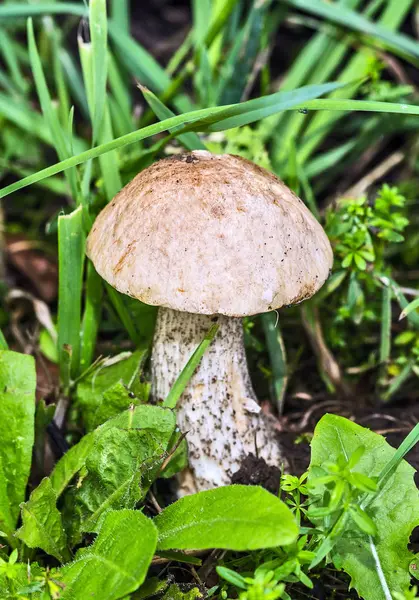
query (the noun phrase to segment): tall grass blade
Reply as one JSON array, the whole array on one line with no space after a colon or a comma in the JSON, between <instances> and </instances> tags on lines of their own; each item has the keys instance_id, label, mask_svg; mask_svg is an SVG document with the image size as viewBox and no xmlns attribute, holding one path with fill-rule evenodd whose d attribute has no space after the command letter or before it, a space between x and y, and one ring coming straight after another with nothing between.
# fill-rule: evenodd
<instances>
[{"instance_id":1,"label":"tall grass blade","mask_svg":"<svg viewBox=\"0 0 419 600\"><path fill-rule=\"evenodd\" d=\"M411 313L417 309L419 308L419 298L416 298L416 299L412 301L404 308L400 314L399 319L400 320L404 319L405 318Z\"/></svg>"},{"instance_id":2,"label":"tall grass blade","mask_svg":"<svg viewBox=\"0 0 419 600\"><path fill-rule=\"evenodd\" d=\"M262 320L272 372L273 389L275 394L276 403L279 414L282 414L284 405L284 399L288 380L286 354L285 347L280 328L277 322L277 314L273 312L262 314Z\"/></svg>"},{"instance_id":3,"label":"tall grass blade","mask_svg":"<svg viewBox=\"0 0 419 600\"><path fill-rule=\"evenodd\" d=\"M92 263L89 261L87 267L85 302L84 312L82 321L81 332L81 344L80 367L80 371L83 372L90 366L93 360L95 346L100 323L102 305L103 287L102 279L97 273Z\"/></svg>"},{"instance_id":4,"label":"tall grass blade","mask_svg":"<svg viewBox=\"0 0 419 600\"><path fill-rule=\"evenodd\" d=\"M132 318L125 304L123 295L118 292L111 286L105 282L105 288L114 308L115 308L116 312L127 332L132 342L137 346L140 342L140 337L137 330Z\"/></svg>"},{"instance_id":5,"label":"tall grass blade","mask_svg":"<svg viewBox=\"0 0 419 600\"><path fill-rule=\"evenodd\" d=\"M46 123L50 131L53 142L60 161L68 158L69 154L64 133L58 118L57 112L53 106L45 78L35 39L32 20L29 19L27 28L29 51L31 66L43 115ZM77 198L78 194L76 174L75 170L71 169L66 175L74 198Z\"/></svg>"},{"instance_id":6,"label":"tall grass blade","mask_svg":"<svg viewBox=\"0 0 419 600\"><path fill-rule=\"evenodd\" d=\"M106 0L90 0L89 11L89 21L92 56L92 65L91 74L93 82L92 89L92 103L91 108L93 127L93 144L99 139L105 108L107 76L107 62L108 58L107 45L107 17Z\"/></svg>"},{"instance_id":7,"label":"tall grass blade","mask_svg":"<svg viewBox=\"0 0 419 600\"><path fill-rule=\"evenodd\" d=\"M157 117L162 120L175 116L175 113L165 106L161 100L152 92L143 86L139 86L146 101ZM205 150L207 148L196 133L186 133L176 136L178 139L186 149L191 150L201 149Z\"/></svg>"},{"instance_id":8,"label":"tall grass blade","mask_svg":"<svg viewBox=\"0 0 419 600\"><path fill-rule=\"evenodd\" d=\"M213 340L218 330L218 324L213 324L190 358L177 379L163 403L163 406L170 408L175 408L178 401L204 354L206 350Z\"/></svg>"},{"instance_id":9,"label":"tall grass blade","mask_svg":"<svg viewBox=\"0 0 419 600\"><path fill-rule=\"evenodd\" d=\"M79 374L80 358L80 335L82 291L83 271L85 251L85 236L84 232L82 207L80 206L70 214L60 216L58 220L59 285L58 320L58 345L60 372L64 386L68 387L71 378L75 378Z\"/></svg>"},{"instance_id":10,"label":"tall grass blade","mask_svg":"<svg viewBox=\"0 0 419 600\"><path fill-rule=\"evenodd\" d=\"M181 125L185 126L183 132L190 130L200 131L204 132L225 129L236 126L237 121L244 123L250 123L270 115L276 111L301 109L347 111L364 111L414 115L419 116L419 106L396 103L354 100L334 100L330 99L301 101L297 90L292 93L293 99L284 100L283 96L272 95L230 106L205 109L194 111L166 119L158 123L148 126L84 152L44 169L33 175L0 189L0 199L18 190L77 165L88 161L108 152L173 129ZM230 116L239 116L236 120ZM211 128L212 123L218 124ZM303 88L302 94L306 95Z\"/></svg>"},{"instance_id":11,"label":"tall grass blade","mask_svg":"<svg viewBox=\"0 0 419 600\"><path fill-rule=\"evenodd\" d=\"M383 364L387 363L390 357L391 339L391 303L392 291L390 286L383 287L382 294L381 324L380 351L380 364Z\"/></svg>"},{"instance_id":12,"label":"tall grass blade","mask_svg":"<svg viewBox=\"0 0 419 600\"><path fill-rule=\"evenodd\" d=\"M130 0L112 0L111 5L111 13L113 21L117 24L118 27L126 33L129 34L130 28Z\"/></svg>"},{"instance_id":13,"label":"tall grass blade","mask_svg":"<svg viewBox=\"0 0 419 600\"><path fill-rule=\"evenodd\" d=\"M371 37L375 40L379 40L385 44L387 48L398 54L419 59L419 46L416 41L404 34L395 33L384 27L371 21L358 13L343 7L321 0L310 0L310 3L303 0L284 0L291 6L313 14L316 16L335 23L341 26Z\"/></svg>"}]
</instances>

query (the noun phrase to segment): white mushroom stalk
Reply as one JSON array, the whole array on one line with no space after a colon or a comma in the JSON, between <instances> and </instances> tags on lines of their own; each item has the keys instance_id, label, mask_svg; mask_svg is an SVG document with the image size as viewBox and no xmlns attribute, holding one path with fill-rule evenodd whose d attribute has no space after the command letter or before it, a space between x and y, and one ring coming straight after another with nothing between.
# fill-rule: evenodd
<instances>
[{"instance_id":1,"label":"white mushroom stalk","mask_svg":"<svg viewBox=\"0 0 419 600\"><path fill-rule=\"evenodd\" d=\"M219 327L216 337L208 348L182 396L177 413L177 420L180 430L187 433L189 466L193 475L185 483L181 493L207 489L231 483L231 477L239 469L244 458L251 453L264 459L268 464L280 466L281 458L277 436L271 420L262 413L255 396L248 371L243 338L242 320L234 317L197 315L160 307L158 315L152 353L152 395L158 401L163 401L193 352L211 326L216 322Z\"/></svg>"},{"instance_id":2,"label":"white mushroom stalk","mask_svg":"<svg viewBox=\"0 0 419 600\"><path fill-rule=\"evenodd\" d=\"M240 318L273 310L311 297L327 279L333 260L331 246L321 226L302 202L275 175L240 157L229 155L214 155L204 150L160 160L136 176L98 216L87 241L87 251L100 275L116 289L148 304L160 306L152 358L152 388L155 401L164 399L192 353L216 317L221 328L178 403L178 423L181 431L187 433L191 474L189 488L204 489L227 483L249 453L258 454L270 465L280 466L280 451L272 423L259 411L247 369Z\"/></svg>"}]
</instances>

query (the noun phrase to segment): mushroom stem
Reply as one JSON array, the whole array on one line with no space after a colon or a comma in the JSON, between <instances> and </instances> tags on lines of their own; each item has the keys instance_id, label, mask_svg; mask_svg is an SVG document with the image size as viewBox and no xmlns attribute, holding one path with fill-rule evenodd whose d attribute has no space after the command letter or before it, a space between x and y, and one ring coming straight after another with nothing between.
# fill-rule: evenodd
<instances>
[{"instance_id":1,"label":"mushroom stem","mask_svg":"<svg viewBox=\"0 0 419 600\"><path fill-rule=\"evenodd\" d=\"M239 469L244 458L251 453L263 458L270 465L280 466L281 457L275 431L268 417L261 412L252 387L246 360L241 319L232 317L199 315L181 312L166 308L159 308L153 347L152 368L152 393L155 401L163 401L193 352L213 323L218 322L219 329L215 338L203 357L199 366L190 380L179 402L177 414L178 424L181 431L187 433L189 464L193 479L193 486L198 491L231 483L231 475Z\"/></svg>"}]
</instances>

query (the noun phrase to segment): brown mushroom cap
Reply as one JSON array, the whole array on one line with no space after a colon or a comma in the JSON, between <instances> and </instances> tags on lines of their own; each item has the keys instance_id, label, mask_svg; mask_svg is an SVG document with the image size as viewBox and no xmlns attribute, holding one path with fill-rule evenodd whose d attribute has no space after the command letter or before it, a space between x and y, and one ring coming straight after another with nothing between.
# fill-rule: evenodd
<instances>
[{"instance_id":1,"label":"brown mushroom cap","mask_svg":"<svg viewBox=\"0 0 419 600\"><path fill-rule=\"evenodd\" d=\"M231 155L214 155L205 151L195 151L157 162L137 175L98 216L87 241L87 252L100 275L116 289L146 303L192 313L242 316L261 313L299 302L312 296L327 279L333 258L330 243L321 226L299 198L276 176L245 159Z\"/></svg>"}]
</instances>

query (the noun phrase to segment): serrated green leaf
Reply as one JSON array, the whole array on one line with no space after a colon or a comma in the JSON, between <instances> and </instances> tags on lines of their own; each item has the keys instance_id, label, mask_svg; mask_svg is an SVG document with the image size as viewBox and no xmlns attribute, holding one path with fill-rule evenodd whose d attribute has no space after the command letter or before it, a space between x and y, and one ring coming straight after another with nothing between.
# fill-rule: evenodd
<instances>
[{"instance_id":1,"label":"serrated green leaf","mask_svg":"<svg viewBox=\"0 0 419 600\"><path fill-rule=\"evenodd\" d=\"M177 549L197 549L220 548L241 551L273 547L294 542L299 531L294 518L287 506L275 496L257 486L232 485L218 488L182 498L162 511L154 520L159 531L158 550Z\"/></svg>"},{"instance_id":2,"label":"serrated green leaf","mask_svg":"<svg viewBox=\"0 0 419 600\"><path fill-rule=\"evenodd\" d=\"M87 473L76 495L75 499L81 512L82 531L94 531L99 519L104 512L110 509L125 508L134 508L136 504L144 495L145 490L149 488L146 481L143 485L143 479L152 467L150 460L156 459L155 468L160 464L157 458L163 459L167 444L147 430L123 430L115 428L106 431L95 440L94 447L86 460Z\"/></svg>"},{"instance_id":3,"label":"serrated green leaf","mask_svg":"<svg viewBox=\"0 0 419 600\"><path fill-rule=\"evenodd\" d=\"M49 478L44 478L40 484L32 493L29 500L21 506L23 526L16 532L16 536L20 539L30 548L40 548L50 555L56 557L61 563L65 560L69 560L70 556L67 547L67 538L64 530L60 513L56 507L56 503L57 497L52 486Z\"/></svg>"},{"instance_id":4,"label":"serrated green leaf","mask_svg":"<svg viewBox=\"0 0 419 600\"><path fill-rule=\"evenodd\" d=\"M96 530L99 521L103 514L111 509L134 508L137 502L144 496L166 457L168 446L175 428L175 415L171 410L149 405L141 405L128 410L103 424L91 434L93 442L88 448L87 455L80 457L79 465L82 474L77 484L66 493L64 513L65 525L72 543L77 543L81 538L81 532L86 531L92 532Z\"/></svg>"},{"instance_id":5,"label":"serrated green leaf","mask_svg":"<svg viewBox=\"0 0 419 600\"><path fill-rule=\"evenodd\" d=\"M78 600L82 598L106 598L106 600L116 600L123 597L138 588L144 581L155 550L157 538L157 532L153 522L138 511L126 510L110 511L104 518L100 526L97 539L90 547L83 549L78 552L74 561L61 569L62 581L66 587L61 596L62 600Z\"/></svg>"},{"instance_id":6,"label":"serrated green leaf","mask_svg":"<svg viewBox=\"0 0 419 600\"><path fill-rule=\"evenodd\" d=\"M386 600L390 598L388 590L400 593L410 585L409 566L414 556L407 549L411 532L419 523L419 494L414 482L414 469L406 462L402 460L393 474L375 496L369 497L367 512L378 532L374 538L356 528L347 526L335 545L331 555L336 566L345 570L351 577L351 584L364 600ZM356 471L371 478L378 477L391 460L396 451L388 445L383 437L344 418L334 415L325 415L316 427L312 443L311 473L327 461L336 461L342 452L347 459L361 445L365 447L365 452L356 466Z\"/></svg>"},{"instance_id":7,"label":"serrated green leaf","mask_svg":"<svg viewBox=\"0 0 419 600\"><path fill-rule=\"evenodd\" d=\"M35 394L36 382L35 363L33 357L10 351L0 351L0 503L0 528L10 534L15 528L19 513L19 506L25 499L25 495L31 464L34 433Z\"/></svg>"}]
</instances>

